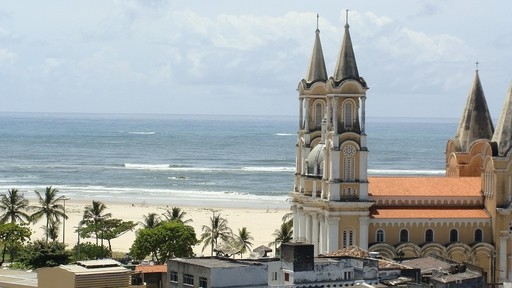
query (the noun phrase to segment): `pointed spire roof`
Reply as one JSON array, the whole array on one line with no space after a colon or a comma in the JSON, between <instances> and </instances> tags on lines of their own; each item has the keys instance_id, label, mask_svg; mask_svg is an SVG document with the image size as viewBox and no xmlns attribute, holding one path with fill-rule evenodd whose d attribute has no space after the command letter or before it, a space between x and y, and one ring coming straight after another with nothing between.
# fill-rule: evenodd
<instances>
[{"instance_id":1,"label":"pointed spire roof","mask_svg":"<svg viewBox=\"0 0 512 288\"><path fill-rule=\"evenodd\" d=\"M333 77L336 83L339 83L341 80L349 78L359 80L359 75L358 71L354 52L350 35L349 31L348 16L348 9L346 12L346 23L344 27L345 31L344 36L336 66Z\"/></svg>"},{"instance_id":2,"label":"pointed spire roof","mask_svg":"<svg viewBox=\"0 0 512 288\"><path fill-rule=\"evenodd\" d=\"M501 112L499 120L497 124L496 130L493 136L492 141L497 143L498 149L498 153L500 156L504 156L512 146L512 82L511 82L505 102Z\"/></svg>"},{"instance_id":3,"label":"pointed spire roof","mask_svg":"<svg viewBox=\"0 0 512 288\"><path fill-rule=\"evenodd\" d=\"M323 81L323 82L327 81L328 77L321 43L319 33L320 35L320 31L318 28L318 20L319 16L317 13L317 26L315 40L309 68L305 79L308 84L311 84L318 81Z\"/></svg>"},{"instance_id":4,"label":"pointed spire roof","mask_svg":"<svg viewBox=\"0 0 512 288\"><path fill-rule=\"evenodd\" d=\"M480 80L478 70L476 70L472 85L467 100L466 104L458 129L454 138L459 142L459 152L466 152L472 142L479 139L484 139L491 140L494 132L494 128Z\"/></svg>"}]
</instances>

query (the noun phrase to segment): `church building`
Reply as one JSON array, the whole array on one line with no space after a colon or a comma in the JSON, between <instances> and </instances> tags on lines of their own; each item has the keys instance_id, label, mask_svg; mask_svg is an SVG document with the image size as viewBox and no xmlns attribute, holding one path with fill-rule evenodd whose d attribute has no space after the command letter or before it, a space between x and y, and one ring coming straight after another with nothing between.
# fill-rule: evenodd
<instances>
[{"instance_id":1,"label":"church building","mask_svg":"<svg viewBox=\"0 0 512 288\"><path fill-rule=\"evenodd\" d=\"M317 27L309 69L298 85L299 99L299 125L296 156L296 169L292 199L294 241L314 244L314 255L327 254L349 246L358 246L388 258L406 258L427 256L432 253L458 261L471 263L484 269L488 282L512 281L512 161L511 157L512 137L512 86L509 91L497 125L493 126L477 69L457 131L452 139L447 139L446 152L446 176L400 176L392 177L368 176L368 150L365 129L365 108L369 86L359 73L350 35L347 15L343 38L333 75L328 77L320 39L320 32Z\"/></svg>"}]
</instances>

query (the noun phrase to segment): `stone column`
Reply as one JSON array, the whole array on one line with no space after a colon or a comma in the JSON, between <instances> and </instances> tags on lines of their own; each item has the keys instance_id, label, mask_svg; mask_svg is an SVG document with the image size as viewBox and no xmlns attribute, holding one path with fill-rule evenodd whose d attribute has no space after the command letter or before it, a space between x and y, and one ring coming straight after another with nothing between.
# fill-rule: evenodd
<instances>
[{"instance_id":1,"label":"stone column","mask_svg":"<svg viewBox=\"0 0 512 288\"><path fill-rule=\"evenodd\" d=\"M315 212L311 214L312 220L312 240L311 242L314 246L314 255L315 257L318 256L319 246L319 229L318 214Z\"/></svg>"},{"instance_id":2,"label":"stone column","mask_svg":"<svg viewBox=\"0 0 512 288\"><path fill-rule=\"evenodd\" d=\"M368 235L369 217L367 216L363 216L359 217L360 226L359 229L359 247L363 249L368 250Z\"/></svg>"},{"instance_id":3,"label":"stone column","mask_svg":"<svg viewBox=\"0 0 512 288\"><path fill-rule=\"evenodd\" d=\"M305 212L305 222L306 220L305 227L305 237L304 242L307 243L311 243L311 219L310 214L309 212Z\"/></svg>"},{"instance_id":4,"label":"stone column","mask_svg":"<svg viewBox=\"0 0 512 288\"><path fill-rule=\"evenodd\" d=\"M309 98L306 98L305 101L305 111L304 123L304 128L308 133L309 131Z\"/></svg>"},{"instance_id":5,"label":"stone column","mask_svg":"<svg viewBox=\"0 0 512 288\"><path fill-rule=\"evenodd\" d=\"M302 130L303 128L304 123L303 112L303 105L304 103L303 98L300 98L299 101L299 130Z\"/></svg>"},{"instance_id":6,"label":"stone column","mask_svg":"<svg viewBox=\"0 0 512 288\"><path fill-rule=\"evenodd\" d=\"M336 136L338 133L338 97L334 96L333 98L334 102L333 107L333 129Z\"/></svg>"},{"instance_id":7,"label":"stone column","mask_svg":"<svg viewBox=\"0 0 512 288\"><path fill-rule=\"evenodd\" d=\"M339 240L339 221L340 221L339 217L335 216L333 217L328 217L327 223L328 225L327 230L328 234L327 241L327 249L325 249L329 252L334 252L338 250Z\"/></svg>"},{"instance_id":8,"label":"stone column","mask_svg":"<svg viewBox=\"0 0 512 288\"><path fill-rule=\"evenodd\" d=\"M300 211L299 216L300 214L299 232L299 236L297 240L300 241L305 241L306 231L306 218L304 212L304 211L302 208L298 211Z\"/></svg>"},{"instance_id":9,"label":"stone column","mask_svg":"<svg viewBox=\"0 0 512 288\"><path fill-rule=\"evenodd\" d=\"M318 248L319 254L323 253L326 249L326 231L325 226L326 228L325 222L325 218L323 214L319 214L319 250Z\"/></svg>"},{"instance_id":10,"label":"stone column","mask_svg":"<svg viewBox=\"0 0 512 288\"><path fill-rule=\"evenodd\" d=\"M365 104L366 96L362 96L364 97L361 97L362 104L361 115L361 133L364 134L365 134Z\"/></svg>"},{"instance_id":11,"label":"stone column","mask_svg":"<svg viewBox=\"0 0 512 288\"><path fill-rule=\"evenodd\" d=\"M293 240L296 240L298 237L299 228L298 230L299 224L299 219L298 208L296 205L292 205L293 219Z\"/></svg>"},{"instance_id":12,"label":"stone column","mask_svg":"<svg viewBox=\"0 0 512 288\"><path fill-rule=\"evenodd\" d=\"M499 264L499 273L500 271L499 281L502 282L507 280L507 268L506 270L507 262L507 241L509 237L510 236L500 236L500 243Z\"/></svg>"}]
</instances>

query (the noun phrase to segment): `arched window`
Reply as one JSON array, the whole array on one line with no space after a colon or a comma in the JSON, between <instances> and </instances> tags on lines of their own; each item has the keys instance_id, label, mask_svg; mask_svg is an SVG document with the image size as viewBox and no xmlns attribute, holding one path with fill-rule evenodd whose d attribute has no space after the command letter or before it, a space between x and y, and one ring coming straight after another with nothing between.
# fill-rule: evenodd
<instances>
[{"instance_id":1,"label":"arched window","mask_svg":"<svg viewBox=\"0 0 512 288\"><path fill-rule=\"evenodd\" d=\"M319 128L320 127L321 127L323 116L323 105L319 100L315 105L315 127Z\"/></svg>"},{"instance_id":2,"label":"arched window","mask_svg":"<svg viewBox=\"0 0 512 288\"><path fill-rule=\"evenodd\" d=\"M380 243L385 241L384 232L382 229L378 229L380 230L377 230L376 235L376 242L379 242Z\"/></svg>"},{"instance_id":3,"label":"arched window","mask_svg":"<svg viewBox=\"0 0 512 288\"><path fill-rule=\"evenodd\" d=\"M349 144L344 146L343 151L343 173L344 179L342 179L346 182L351 182L355 181L355 159L356 149L354 145Z\"/></svg>"},{"instance_id":4,"label":"arched window","mask_svg":"<svg viewBox=\"0 0 512 288\"><path fill-rule=\"evenodd\" d=\"M450 242L458 242L458 231L455 229L451 229L450 232Z\"/></svg>"},{"instance_id":5,"label":"arched window","mask_svg":"<svg viewBox=\"0 0 512 288\"><path fill-rule=\"evenodd\" d=\"M348 101L345 101L344 108L344 128L347 129L351 129L353 125L353 118L352 114L353 108L352 102Z\"/></svg>"},{"instance_id":6,"label":"arched window","mask_svg":"<svg viewBox=\"0 0 512 288\"><path fill-rule=\"evenodd\" d=\"M425 232L425 242L434 242L434 234L432 229L427 229Z\"/></svg>"},{"instance_id":7,"label":"arched window","mask_svg":"<svg viewBox=\"0 0 512 288\"><path fill-rule=\"evenodd\" d=\"M409 242L409 234L407 229L402 229L400 232L400 242Z\"/></svg>"},{"instance_id":8,"label":"arched window","mask_svg":"<svg viewBox=\"0 0 512 288\"><path fill-rule=\"evenodd\" d=\"M477 242L482 242L483 240L483 231L480 229L476 229L474 233L474 241Z\"/></svg>"}]
</instances>

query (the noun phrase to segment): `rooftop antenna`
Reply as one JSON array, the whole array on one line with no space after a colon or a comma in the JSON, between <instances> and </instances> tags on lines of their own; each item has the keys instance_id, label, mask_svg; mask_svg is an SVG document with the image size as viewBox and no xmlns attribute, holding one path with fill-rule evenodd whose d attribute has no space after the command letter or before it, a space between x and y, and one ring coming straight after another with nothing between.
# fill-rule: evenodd
<instances>
[{"instance_id":1,"label":"rooftop antenna","mask_svg":"<svg viewBox=\"0 0 512 288\"><path fill-rule=\"evenodd\" d=\"M349 11L350 10L346 9L346 21L345 28L349 28L348 19L348 15Z\"/></svg>"},{"instance_id":2,"label":"rooftop antenna","mask_svg":"<svg viewBox=\"0 0 512 288\"><path fill-rule=\"evenodd\" d=\"M319 30L319 14L317 14L317 30Z\"/></svg>"}]
</instances>

